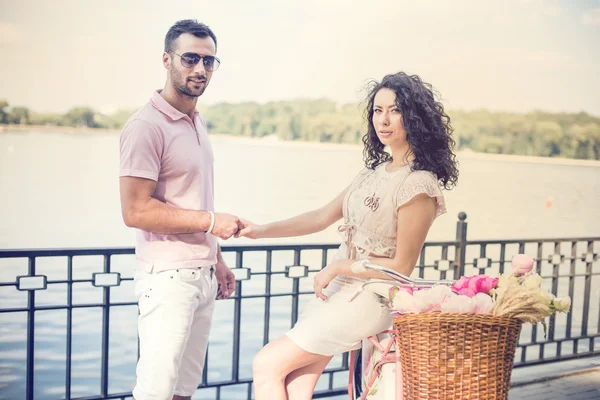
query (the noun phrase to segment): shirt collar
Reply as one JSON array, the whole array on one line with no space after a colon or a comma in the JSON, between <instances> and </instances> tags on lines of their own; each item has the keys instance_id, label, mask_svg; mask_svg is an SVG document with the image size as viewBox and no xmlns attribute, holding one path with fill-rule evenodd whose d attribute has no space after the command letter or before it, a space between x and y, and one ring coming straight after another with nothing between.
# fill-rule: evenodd
<instances>
[{"instance_id":1,"label":"shirt collar","mask_svg":"<svg viewBox=\"0 0 600 400\"><path fill-rule=\"evenodd\" d=\"M159 111L166 115L174 121L176 121L187 116L187 114L181 112L175 108L164 99L160 94L161 90L157 90L152 93L151 101L152 105ZM195 108L194 113L194 120L198 116L198 112Z\"/></svg>"}]
</instances>

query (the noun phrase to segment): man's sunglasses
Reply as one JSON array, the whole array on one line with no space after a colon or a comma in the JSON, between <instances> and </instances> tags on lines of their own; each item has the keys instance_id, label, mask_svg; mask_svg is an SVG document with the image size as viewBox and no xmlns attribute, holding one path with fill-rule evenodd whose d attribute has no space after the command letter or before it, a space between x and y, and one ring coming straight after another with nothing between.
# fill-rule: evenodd
<instances>
[{"instance_id":1,"label":"man's sunglasses","mask_svg":"<svg viewBox=\"0 0 600 400\"><path fill-rule=\"evenodd\" d=\"M214 71L218 69L220 65L220 61L217 57L213 56L202 56L195 53L189 52L184 53L180 55L172 51L171 53L180 57L182 66L186 68L190 68L198 64L202 59L204 67L207 71Z\"/></svg>"}]
</instances>

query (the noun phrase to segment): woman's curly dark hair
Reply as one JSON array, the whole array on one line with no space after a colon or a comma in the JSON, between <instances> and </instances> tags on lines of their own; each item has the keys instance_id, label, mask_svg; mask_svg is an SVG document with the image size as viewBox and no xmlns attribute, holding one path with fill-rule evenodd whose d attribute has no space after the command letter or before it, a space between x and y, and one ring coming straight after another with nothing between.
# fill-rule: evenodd
<instances>
[{"instance_id":1,"label":"woman's curly dark hair","mask_svg":"<svg viewBox=\"0 0 600 400\"><path fill-rule=\"evenodd\" d=\"M458 174L456 156L453 151L455 142L452 136L453 129L450 122L450 118L445 112L442 104L435 99L433 86L422 81L420 77L399 72L385 76L380 83L374 81L369 84L364 116L369 129L362 139L364 145L363 158L367 168L373 169L384 162L392 160L391 155L384 151L384 146L378 137L373 123L374 99L379 90L386 88L394 92L396 96L396 104L402 116L403 125L406 131L410 151L414 156L412 170L425 170L434 173L444 188L449 189L456 185Z\"/></svg>"}]
</instances>

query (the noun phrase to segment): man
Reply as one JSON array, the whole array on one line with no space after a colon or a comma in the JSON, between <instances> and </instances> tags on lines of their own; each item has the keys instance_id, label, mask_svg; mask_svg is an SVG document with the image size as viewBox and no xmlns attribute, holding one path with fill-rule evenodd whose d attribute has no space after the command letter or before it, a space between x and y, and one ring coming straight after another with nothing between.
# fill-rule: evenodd
<instances>
[{"instance_id":1,"label":"man","mask_svg":"<svg viewBox=\"0 0 600 400\"><path fill-rule=\"evenodd\" d=\"M164 89L154 92L149 103L130 118L121 133L120 192L123 219L127 226L136 228L136 265L134 286L139 308L138 330L140 341L140 357L137 367L137 379L133 394L136 400L153 400L190 399L201 380L215 298L226 299L235 291L235 278L223 260L216 238L227 239L236 234L243 225L235 215L214 212L213 155L205 124L196 111L197 98L203 94L220 62L216 56L217 39L209 27L194 20L182 20L171 27L166 36L162 61L168 75Z\"/></svg>"}]
</instances>

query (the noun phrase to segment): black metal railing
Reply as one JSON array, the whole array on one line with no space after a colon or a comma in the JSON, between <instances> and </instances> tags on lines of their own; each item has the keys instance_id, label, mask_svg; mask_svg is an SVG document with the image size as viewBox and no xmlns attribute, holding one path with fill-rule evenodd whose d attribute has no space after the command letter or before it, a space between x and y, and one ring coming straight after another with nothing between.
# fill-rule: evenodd
<instances>
[{"instance_id":1,"label":"black metal railing","mask_svg":"<svg viewBox=\"0 0 600 400\"><path fill-rule=\"evenodd\" d=\"M94 249L0 250L0 352L2 360L0 367L0 398L33 399L129 399L138 351L135 338L137 309L132 292L133 248L98 248ZM516 367L589 356L600 355L600 271L597 252L600 237L504 240L468 241L466 215L461 212L457 226L456 240L444 242L427 242L422 249L415 273L421 278L455 279L464 274L485 273L495 275L509 269L512 256L519 253L535 254L538 271L544 279L544 285L556 295L568 295L573 299L572 312L550 317L546 338L538 326L524 326L515 361ZM295 324L302 304L312 296L311 277L326 265L338 244L315 245L277 245L227 246L223 248L224 257L236 275L238 287L233 298L218 302L201 388L202 398L231 399L250 399L252 390L251 357L259 348ZM333 359L317 386L316 399L346 393L348 358L345 354Z\"/></svg>"}]
</instances>

